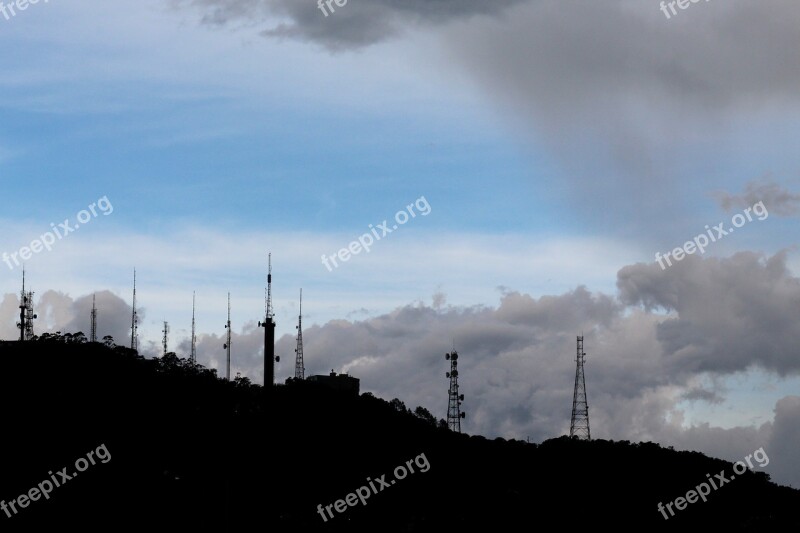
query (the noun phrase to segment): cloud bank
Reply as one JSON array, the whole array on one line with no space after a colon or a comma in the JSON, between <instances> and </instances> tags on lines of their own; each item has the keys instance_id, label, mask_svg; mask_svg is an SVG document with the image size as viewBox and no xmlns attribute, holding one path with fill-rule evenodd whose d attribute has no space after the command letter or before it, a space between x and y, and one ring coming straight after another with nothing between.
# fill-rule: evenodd
<instances>
[{"instance_id":1,"label":"cloud bank","mask_svg":"<svg viewBox=\"0 0 800 533\"><path fill-rule=\"evenodd\" d=\"M616 296L578 288L562 294L537 298L515 291L506 291L497 306L453 307L438 293L431 304L417 302L367 320L336 320L304 329L307 374L347 371L361 380L362 388L386 398L399 397L411 406L422 405L443 417L446 405L445 353L455 347L461 355L460 373L469 433L540 440L567 433L574 375L575 337L581 333L586 337L586 371L593 435L599 438L651 440L735 459L763 445L772 459L771 470L781 482L800 485L800 464L792 451L798 443L795 421L800 417L800 397L785 397L776 403L773 423L725 429L708 425L684 427L679 402L686 399L724 403L727 391L703 384L703 378L732 375L757 366L780 376L796 376L800 370L795 312L800 306L800 281L787 270L785 252L768 257L746 251L725 259L692 257L664 272L654 264L632 264L620 270ZM90 296L76 299L49 290L37 305L49 330L85 329ZM240 371L259 384L263 378L262 332L250 322L233 335L233 375ZM114 332L125 340L131 307L109 293L98 293L102 335ZM223 373L224 354L222 333L199 335L198 361ZM275 352L283 357L277 373L279 382L293 373L294 338L286 334L278 340ZM13 331L16 296L7 294L0 306L2 333L7 339ZM187 353L188 345L184 342L177 351Z\"/></svg>"}]
</instances>

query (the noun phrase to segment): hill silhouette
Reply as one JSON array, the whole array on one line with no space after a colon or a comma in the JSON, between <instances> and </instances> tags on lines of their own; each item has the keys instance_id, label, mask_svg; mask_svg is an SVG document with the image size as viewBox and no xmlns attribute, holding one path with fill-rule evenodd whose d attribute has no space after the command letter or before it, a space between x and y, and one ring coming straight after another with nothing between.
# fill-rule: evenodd
<instances>
[{"instance_id":1,"label":"hill silhouette","mask_svg":"<svg viewBox=\"0 0 800 533\"><path fill-rule=\"evenodd\" d=\"M399 400L386 401L368 394L352 397L309 382L292 382L266 390L243 377L227 383L211 371L173 355L147 360L126 348L87 342L79 335L46 335L27 343L0 343L0 397L4 404L0 497L5 503L55 477L64 466L67 474L76 474L76 461L95 451L83 471L10 515L0 511L0 524L7 530L73 524L89 530L136 526L176 526L184 530L240 531L250 527L268 531L433 531L490 528L537 528L611 525L620 529L673 530L698 527L744 531L767 531L800 525L796 510L800 504L800 491L774 485L763 472L747 472L665 521L656 504L674 500L721 471L732 472L732 464L694 452L679 452L654 444L556 438L539 444L450 433L423 407L412 412ZM402 466L408 472L404 479L395 479L395 468ZM358 500L358 489L370 496Z\"/></svg>"}]
</instances>

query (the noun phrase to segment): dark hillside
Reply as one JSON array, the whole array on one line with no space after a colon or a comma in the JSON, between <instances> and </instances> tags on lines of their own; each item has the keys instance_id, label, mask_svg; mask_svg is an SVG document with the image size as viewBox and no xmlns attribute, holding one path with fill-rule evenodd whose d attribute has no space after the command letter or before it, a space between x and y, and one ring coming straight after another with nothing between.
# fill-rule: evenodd
<instances>
[{"instance_id":1,"label":"dark hillside","mask_svg":"<svg viewBox=\"0 0 800 533\"><path fill-rule=\"evenodd\" d=\"M5 530L73 524L95 531L138 525L174 525L182 530L351 531L441 531L470 526L493 528L538 528L543 521L567 527L608 524L624 529L687 529L771 531L799 526L800 492L772 484L766 474L747 472L665 521L656 504L671 502L722 470L730 477L732 464L696 453L678 452L648 443L553 439L538 445L450 433L426 416L416 416L399 401L388 402L367 394L352 398L307 382L290 383L267 392L243 378L228 384L212 372L172 356L148 361L123 348L52 337L23 344L0 344L0 396L3 401L2 473L0 477L0 500L10 502L67 466L67 474L75 473L77 460L104 445L111 459L90 464L74 478L8 516L0 510L0 522ZM336 502L361 489L366 506L355 495L336 509ZM394 470L401 465L414 472L395 480ZM317 505L330 506L331 517L322 518Z\"/></svg>"}]
</instances>

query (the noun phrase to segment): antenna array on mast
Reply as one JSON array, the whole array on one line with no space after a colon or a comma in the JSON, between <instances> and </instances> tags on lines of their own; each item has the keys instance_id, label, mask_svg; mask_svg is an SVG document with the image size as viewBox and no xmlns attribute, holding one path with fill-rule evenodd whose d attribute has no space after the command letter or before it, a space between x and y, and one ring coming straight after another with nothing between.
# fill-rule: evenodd
<instances>
[{"instance_id":1,"label":"antenna array on mast","mask_svg":"<svg viewBox=\"0 0 800 533\"><path fill-rule=\"evenodd\" d=\"M461 434L461 419L465 418L465 412L461 412L461 403L464 399L464 394L459 394L458 375L458 354L454 349L451 353L447 353L445 358L451 362L451 370L445 374L450 380L450 384L448 392L449 399L448 404L447 423L450 430Z\"/></svg>"},{"instance_id":2,"label":"antenna array on mast","mask_svg":"<svg viewBox=\"0 0 800 533\"><path fill-rule=\"evenodd\" d=\"M33 340L34 336L33 325L33 320L39 317L33 312L33 291L26 292L25 287L25 271L23 266L23 273L22 288L20 298L20 321L16 324L20 331L20 341L28 341Z\"/></svg>"}]
</instances>

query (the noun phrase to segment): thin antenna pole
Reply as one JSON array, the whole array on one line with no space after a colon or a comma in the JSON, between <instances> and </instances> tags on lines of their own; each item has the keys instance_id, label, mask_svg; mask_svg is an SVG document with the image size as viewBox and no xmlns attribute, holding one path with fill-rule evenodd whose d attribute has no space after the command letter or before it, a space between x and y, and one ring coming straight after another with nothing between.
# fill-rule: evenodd
<instances>
[{"instance_id":1,"label":"thin antenna pole","mask_svg":"<svg viewBox=\"0 0 800 533\"><path fill-rule=\"evenodd\" d=\"M193 304L192 321L191 338L191 342L190 361L194 364L196 364L196 334L195 311L195 293L193 290Z\"/></svg>"},{"instance_id":2,"label":"thin antenna pole","mask_svg":"<svg viewBox=\"0 0 800 533\"><path fill-rule=\"evenodd\" d=\"M23 264L22 289L20 299L20 320L18 324L17 324L20 330L20 342L25 341L25 314L27 306L26 303L25 280L25 269Z\"/></svg>"},{"instance_id":3,"label":"thin antenna pole","mask_svg":"<svg viewBox=\"0 0 800 533\"><path fill-rule=\"evenodd\" d=\"M227 330L227 341L224 346L226 350L226 354L227 358L226 363L227 373L226 371L227 380L230 381L231 354L231 321L230 314L231 310L230 301L230 293L228 293L228 317L227 322L225 327Z\"/></svg>"},{"instance_id":4,"label":"thin antenna pole","mask_svg":"<svg viewBox=\"0 0 800 533\"><path fill-rule=\"evenodd\" d=\"M268 267L267 290L266 313L266 319L269 321L273 316L273 308L271 287L272 279L271 254L270 252L268 255Z\"/></svg>"},{"instance_id":5,"label":"thin antenna pole","mask_svg":"<svg viewBox=\"0 0 800 533\"><path fill-rule=\"evenodd\" d=\"M134 268L133 293L132 313L131 336L131 350L138 351L138 316L136 308L136 271Z\"/></svg>"}]
</instances>

